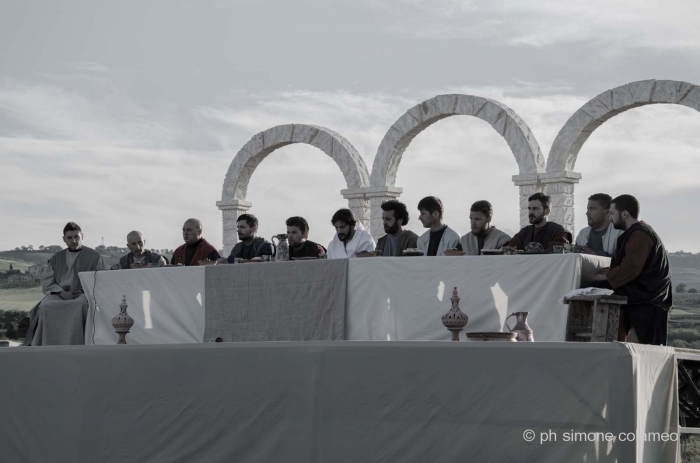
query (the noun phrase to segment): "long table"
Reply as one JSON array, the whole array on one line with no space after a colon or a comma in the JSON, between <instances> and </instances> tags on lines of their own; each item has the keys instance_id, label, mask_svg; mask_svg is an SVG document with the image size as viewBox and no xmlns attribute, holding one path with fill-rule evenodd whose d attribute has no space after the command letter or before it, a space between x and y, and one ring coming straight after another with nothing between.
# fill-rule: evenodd
<instances>
[{"instance_id":1,"label":"long table","mask_svg":"<svg viewBox=\"0 0 700 463\"><path fill-rule=\"evenodd\" d=\"M0 349L0 371L14 373L0 384L0 454L6 462L101 463L118 462L349 462L555 462L676 462L679 444L670 433L678 432L675 356L672 348L606 343L325 342L218 343L162 345L20 347Z\"/></svg>"},{"instance_id":2,"label":"long table","mask_svg":"<svg viewBox=\"0 0 700 463\"><path fill-rule=\"evenodd\" d=\"M505 318L515 311L527 311L536 341L563 341L567 310L559 301L568 291L581 287L582 279L595 270L609 264L608 258L576 254L558 255L490 256L418 258L370 258L347 259L347 295L345 299L344 340L437 340L450 339L439 318L449 310L453 286L458 288L461 307L470 319L465 331L506 331ZM221 279L222 268L213 267L175 268L127 270L81 273L80 277L90 305L86 327L86 344L115 344L117 339L110 321L118 312L122 295L126 295L129 313L136 322L127 338L127 343L142 344L206 342L205 331L215 334L217 330L205 327L207 319L217 319L211 314L222 314L232 310L228 303L207 303L206 284L213 278L233 291L241 285L234 272ZM316 282L325 277L327 262L281 262L247 265L277 270L258 277L269 291L275 291L276 278L303 270L308 280ZM292 306L276 301L280 313L305 309L318 303L310 292L307 305L302 297ZM309 340L290 334L274 340ZM325 285L340 285L338 279L326 278ZM309 315L309 324L319 322Z\"/></svg>"}]
</instances>

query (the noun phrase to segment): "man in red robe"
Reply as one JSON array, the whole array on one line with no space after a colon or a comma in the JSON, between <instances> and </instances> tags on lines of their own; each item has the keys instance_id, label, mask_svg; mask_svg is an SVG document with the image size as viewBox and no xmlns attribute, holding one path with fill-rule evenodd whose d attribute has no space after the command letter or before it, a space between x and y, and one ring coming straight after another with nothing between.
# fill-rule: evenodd
<instances>
[{"instance_id":1,"label":"man in red robe","mask_svg":"<svg viewBox=\"0 0 700 463\"><path fill-rule=\"evenodd\" d=\"M197 219L192 218L187 220L182 227L183 238L185 243L176 249L173 255L172 262L173 265L197 266L201 260L207 260L216 261L220 256L215 247L202 237L202 223Z\"/></svg>"}]
</instances>

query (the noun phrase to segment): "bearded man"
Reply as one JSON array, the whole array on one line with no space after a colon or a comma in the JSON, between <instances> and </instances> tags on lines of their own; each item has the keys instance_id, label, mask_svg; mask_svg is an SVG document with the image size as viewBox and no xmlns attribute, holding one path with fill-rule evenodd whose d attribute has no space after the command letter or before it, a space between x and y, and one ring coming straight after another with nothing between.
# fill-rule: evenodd
<instances>
[{"instance_id":1,"label":"bearded man","mask_svg":"<svg viewBox=\"0 0 700 463\"><path fill-rule=\"evenodd\" d=\"M510 236L490 224L493 216L493 209L490 202L482 200L472 204L469 215L471 228L471 232L461 237L460 240L461 249L468 255L480 255L482 249L498 249L510 242Z\"/></svg>"},{"instance_id":2,"label":"bearded man","mask_svg":"<svg viewBox=\"0 0 700 463\"><path fill-rule=\"evenodd\" d=\"M24 345L29 346L54 345L75 345L84 344L84 330L88 307L88 302L84 293L78 274L82 272L88 272L107 269L102 257L96 250L83 246L83 234L81 229L75 222L70 222L63 228L63 240L67 248L54 254L49 260L42 276L42 290L45 295L44 299L30 311L30 322Z\"/></svg>"},{"instance_id":3,"label":"bearded man","mask_svg":"<svg viewBox=\"0 0 700 463\"><path fill-rule=\"evenodd\" d=\"M289 247L289 252L290 258L295 258L318 257L326 253L326 249L322 246L312 241L308 240L309 228L308 222L303 217L295 216L287 219L286 223Z\"/></svg>"},{"instance_id":4,"label":"bearded man","mask_svg":"<svg viewBox=\"0 0 700 463\"><path fill-rule=\"evenodd\" d=\"M409 214L406 205L396 200L390 200L385 202L381 205L383 225L386 235L378 239L376 250L380 252L382 257L396 257L403 256L406 249L411 248L416 248L418 236L413 232L403 228L408 224L409 218Z\"/></svg>"},{"instance_id":5,"label":"bearded man","mask_svg":"<svg viewBox=\"0 0 700 463\"><path fill-rule=\"evenodd\" d=\"M556 223L548 221L548 217L551 211L550 207L551 201L551 197L542 193L536 193L528 198L528 217L530 225L522 228L510 241L509 246L522 250L531 242L537 242L542 245L543 249L547 251L551 251L555 245L565 245L571 243L571 235L560 225Z\"/></svg>"},{"instance_id":6,"label":"bearded man","mask_svg":"<svg viewBox=\"0 0 700 463\"><path fill-rule=\"evenodd\" d=\"M580 231L576 239L576 245L583 249L584 253L610 257L614 255L616 247L616 242L622 231L615 228L610 218L610 210L612 197L603 193L598 193L588 197L587 212L586 214L588 225Z\"/></svg>"},{"instance_id":7,"label":"bearded man","mask_svg":"<svg viewBox=\"0 0 700 463\"><path fill-rule=\"evenodd\" d=\"M145 249L146 240L144 238L142 233L138 231L132 231L127 236L127 246L131 252L121 258L119 262L119 268L124 269L129 269L146 268L150 265L154 267L162 267L166 265L165 259L159 254Z\"/></svg>"},{"instance_id":8,"label":"bearded man","mask_svg":"<svg viewBox=\"0 0 700 463\"><path fill-rule=\"evenodd\" d=\"M328 259L346 258L355 257L356 254L362 252L373 252L375 245L374 240L361 224L356 221L352 212L348 209L339 209L333 216L331 222L337 233L329 244L327 255Z\"/></svg>"},{"instance_id":9,"label":"bearded man","mask_svg":"<svg viewBox=\"0 0 700 463\"><path fill-rule=\"evenodd\" d=\"M186 242L175 250L171 263L173 265L198 266L200 260L208 260L215 261L221 257L215 247L202 237L202 233L203 229L202 222L195 218L191 218L186 221L182 227L183 239Z\"/></svg>"},{"instance_id":10,"label":"bearded man","mask_svg":"<svg viewBox=\"0 0 700 463\"><path fill-rule=\"evenodd\" d=\"M272 243L261 237L256 236L258 228L258 220L253 214L242 214L237 219L237 232L239 241L233 248L228 258L220 258L217 262L220 264L234 263L237 258L248 260L265 255L274 256L274 251Z\"/></svg>"}]
</instances>

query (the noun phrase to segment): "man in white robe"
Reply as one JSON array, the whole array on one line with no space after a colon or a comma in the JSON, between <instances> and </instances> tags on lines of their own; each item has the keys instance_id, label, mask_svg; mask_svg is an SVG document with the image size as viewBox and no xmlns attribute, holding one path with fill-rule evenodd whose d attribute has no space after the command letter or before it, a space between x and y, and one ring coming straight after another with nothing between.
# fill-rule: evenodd
<instances>
[{"instance_id":1,"label":"man in white robe","mask_svg":"<svg viewBox=\"0 0 700 463\"><path fill-rule=\"evenodd\" d=\"M68 248L53 255L49 261L42 277L42 287L45 297L30 313L30 324L24 346L51 345L84 344L84 329L88 303L78 276L78 272L102 270L106 269L102 256L93 249L83 246L83 235L80 227L74 221L65 225L63 239Z\"/></svg>"},{"instance_id":2,"label":"man in white robe","mask_svg":"<svg viewBox=\"0 0 700 463\"><path fill-rule=\"evenodd\" d=\"M364 228L361 223L358 223L349 209L340 209L332 216L332 223L336 230L336 234L333 239L329 244L327 251L327 259L347 258L354 257L357 253L366 252L373 252L375 247L375 243L372 237Z\"/></svg>"}]
</instances>

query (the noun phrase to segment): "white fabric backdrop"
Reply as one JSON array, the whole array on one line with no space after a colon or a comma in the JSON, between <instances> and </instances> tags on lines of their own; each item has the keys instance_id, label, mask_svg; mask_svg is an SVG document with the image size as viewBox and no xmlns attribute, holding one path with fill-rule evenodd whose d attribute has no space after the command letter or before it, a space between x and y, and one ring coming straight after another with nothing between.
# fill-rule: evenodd
<instances>
[{"instance_id":1,"label":"white fabric backdrop","mask_svg":"<svg viewBox=\"0 0 700 463\"><path fill-rule=\"evenodd\" d=\"M678 442L645 442L642 437L634 442L564 441L563 432L598 433L678 432L674 350L670 348L603 343L313 342L216 343L158 346L62 346L0 349L0 371L13 373L11 380L0 381L0 454L3 462L77 463L142 462L155 463L194 462L376 463L528 462L664 463L676 461ZM540 444L540 435L551 431L559 438ZM535 433L535 442L524 441L523 434L528 429Z\"/></svg>"},{"instance_id":2,"label":"white fabric backdrop","mask_svg":"<svg viewBox=\"0 0 700 463\"><path fill-rule=\"evenodd\" d=\"M449 310L452 288L457 285L461 298L460 307L470 318L465 331L504 331L504 317L515 311L530 311L528 322L533 330L536 341L560 341L564 339L567 307L557 302L566 292L579 287L581 276L609 263L608 258L576 254L558 255L370 258L349 259L345 338L349 340L447 340L450 335L439 318ZM93 345L93 323L95 344L115 344L118 338L111 325L111 319L119 313L119 304L123 295L127 296L128 312L136 322L127 338L128 344L202 342L205 336L205 267L171 268L105 271L98 272L95 285L95 272L81 273L80 277L90 305L86 327L86 344ZM98 310L94 308L93 285L97 302ZM515 321L513 316L508 322L512 327Z\"/></svg>"},{"instance_id":3,"label":"white fabric backdrop","mask_svg":"<svg viewBox=\"0 0 700 463\"><path fill-rule=\"evenodd\" d=\"M506 317L516 311L529 311L528 322L533 331L535 341L564 341L568 307L559 303L559 299L569 291L580 287L581 276L590 274L596 268L609 265L609 258L577 254L558 255L478 256L424 258L416 257L354 259L349 262L348 278L347 340L449 340L451 335L442 324L440 317L450 310L452 290L456 286L461 297L460 308L470 319L461 336L464 340L465 332L494 331L507 331L504 322ZM515 323L515 316L507 322L512 328Z\"/></svg>"}]
</instances>

